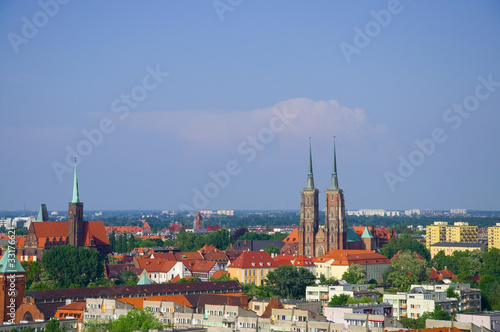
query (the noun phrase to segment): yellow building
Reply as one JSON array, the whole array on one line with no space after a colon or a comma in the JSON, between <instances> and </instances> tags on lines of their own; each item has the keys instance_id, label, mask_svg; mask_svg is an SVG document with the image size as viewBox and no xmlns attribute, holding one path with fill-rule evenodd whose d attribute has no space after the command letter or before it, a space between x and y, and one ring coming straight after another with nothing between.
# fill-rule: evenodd
<instances>
[{"instance_id":1,"label":"yellow building","mask_svg":"<svg viewBox=\"0 0 500 332\"><path fill-rule=\"evenodd\" d=\"M432 244L439 242L446 241L446 228L448 224L447 222L441 221L437 221L432 225L428 225L426 228L426 245L428 249L429 249Z\"/></svg>"},{"instance_id":2,"label":"yellow building","mask_svg":"<svg viewBox=\"0 0 500 332\"><path fill-rule=\"evenodd\" d=\"M226 267L230 277L231 278L236 277L240 283L252 283L258 285L263 285L268 273L279 267L279 265L266 251L247 251L242 253L239 257Z\"/></svg>"},{"instance_id":3,"label":"yellow building","mask_svg":"<svg viewBox=\"0 0 500 332\"><path fill-rule=\"evenodd\" d=\"M471 226L466 222L455 222L454 225L450 225L446 222L441 221L437 221L432 225L427 226L426 237L426 245L428 249L434 244L440 242L478 242L478 226Z\"/></svg>"},{"instance_id":4,"label":"yellow building","mask_svg":"<svg viewBox=\"0 0 500 332\"><path fill-rule=\"evenodd\" d=\"M431 245L430 249L431 257L432 259L439 251L443 251L447 255L452 255L454 251L465 251L470 250L468 251L478 250L485 251L485 245L477 242L439 242Z\"/></svg>"},{"instance_id":5,"label":"yellow building","mask_svg":"<svg viewBox=\"0 0 500 332\"><path fill-rule=\"evenodd\" d=\"M500 223L498 223L494 226L488 227L488 250L492 248L495 248L500 249Z\"/></svg>"}]
</instances>

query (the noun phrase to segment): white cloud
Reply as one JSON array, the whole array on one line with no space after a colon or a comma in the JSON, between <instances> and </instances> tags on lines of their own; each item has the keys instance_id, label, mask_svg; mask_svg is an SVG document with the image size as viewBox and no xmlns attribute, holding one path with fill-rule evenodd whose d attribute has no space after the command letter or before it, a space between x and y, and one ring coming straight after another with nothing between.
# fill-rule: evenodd
<instances>
[{"instance_id":1,"label":"white cloud","mask_svg":"<svg viewBox=\"0 0 500 332\"><path fill-rule=\"evenodd\" d=\"M264 128L268 128L271 118L276 117L275 112L286 112L290 114L298 114L290 122L283 131L276 135L276 139L284 142L289 141L294 142L305 137L312 136L317 139L331 139L334 135L346 137L347 139L356 140L369 135L375 136L384 133L386 129L384 124L373 124L368 121L364 110L357 108L353 109L339 104L337 100L317 101L305 98L296 98L280 102L270 107L248 111L219 112L199 111L165 111L141 113L133 113L124 121L124 125L133 129L168 133L186 144L211 149L235 146L241 141L255 135Z\"/></svg>"}]
</instances>

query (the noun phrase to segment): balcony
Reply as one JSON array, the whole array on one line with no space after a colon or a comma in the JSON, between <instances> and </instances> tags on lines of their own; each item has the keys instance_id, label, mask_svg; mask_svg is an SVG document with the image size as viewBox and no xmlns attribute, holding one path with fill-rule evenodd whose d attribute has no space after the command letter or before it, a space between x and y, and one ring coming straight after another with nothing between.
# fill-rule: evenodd
<instances>
[{"instance_id":1,"label":"balcony","mask_svg":"<svg viewBox=\"0 0 500 332\"><path fill-rule=\"evenodd\" d=\"M400 308L407 308L407 304L402 304L401 303Z\"/></svg>"},{"instance_id":2,"label":"balcony","mask_svg":"<svg viewBox=\"0 0 500 332\"><path fill-rule=\"evenodd\" d=\"M401 313L400 317L407 317L407 312L403 312L405 313Z\"/></svg>"}]
</instances>

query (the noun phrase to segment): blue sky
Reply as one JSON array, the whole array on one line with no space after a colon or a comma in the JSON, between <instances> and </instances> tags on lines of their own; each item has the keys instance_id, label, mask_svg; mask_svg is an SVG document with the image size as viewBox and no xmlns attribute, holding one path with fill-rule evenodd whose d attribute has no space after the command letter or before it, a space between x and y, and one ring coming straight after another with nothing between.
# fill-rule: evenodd
<instances>
[{"instance_id":1,"label":"blue sky","mask_svg":"<svg viewBox=\"0 0 500 332\"><path fill-rule=\"evenodd\" d=\"M368 2L306 1L61 1L18 2L2 1L0 13L0 153L0 210L38 209L39 203L46 203L49 210L64 210L72 194L72 150L77 152L80 196L88 210L133 209L299 209L300 191L306 184L309 136L312 140L315 183L320 190L320 202L324 201L324 191L329 184L333 154L333 136L336 136L339 184L345 191L347 209L374 208L397 209L419 208L500 210L500 148L500 82L500 4L496 1L372 1Z\"/></svg>"}]
</instances>

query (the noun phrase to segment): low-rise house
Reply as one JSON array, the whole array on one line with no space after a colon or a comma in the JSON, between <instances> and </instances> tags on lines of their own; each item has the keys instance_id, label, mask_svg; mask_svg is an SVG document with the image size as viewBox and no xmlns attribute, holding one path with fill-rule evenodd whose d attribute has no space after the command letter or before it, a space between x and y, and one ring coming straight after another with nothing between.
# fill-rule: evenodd
<instances>
[{"instance_id":1,"label":"low-rise house","mask_svg":"<svg viewBox=\"0 0 500 332\"><path fill-rule=\"evenodd\" d=\"M219 267L215 261L196 261L189 269L191 273L192 277L196 278L201 281L209 281L213 274L217 271Z\"/></svg>"},{"instance_id":2,"label":"low-rise house","mask_svg":"<svg viewBox=\"0 0 500 332\"><path fill-rule=\"evenodd\" d=\"M228 265L227 269L231 278L237 278L240 283L252 283L258 285L263 285L268 273L279 267L279 265L266 251L247 251L242 253L239 257Z\"/></svg>"},{"instance_id":3,"label":"low-rise house","mask_svg":"<svg viewBox=\"0 0 500 332\"><path fill-rule=\"evenodd\" d=\"M316 275L316 266L312 258L305 255L291 254L282 254L273 257L275 261L276 261L281 265L290 265L298 267L303 267L308 270L315 275Z\"/></svg>"},{"instance_id":4,"label":"low-rise house","mask_svg":"<svg viewBox=\"0 0 500 332\"><path fill-rule=\"evenodd\" d=\"M322 273L327 279L330 278L341 279L343 274L346 272L350 265L357 264L361 265L366 272L368 280L374 279L378 282L382 282L384 273L390 268L390 262L388 258L379 253L374 250L331 250L331 251L313 260L316 265L316 274L318 278Z\"/></svg>"},{"instance_id":5,"label":"low-rise house","mask_svg":"<svg viewBox=\"0 0 500 332\"><path fill-rule=\"evenodd\" d=\"M144 270L147 274L148 279L156 283L163 283L168 282L178 275L180 278L184 278L187 276L191 276L191 272L189 270L182 262L172 261L164 259L158 258L137 258L135 261L135 265L136 267Z\"/></svg>"}]
</instances>

